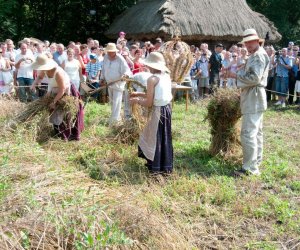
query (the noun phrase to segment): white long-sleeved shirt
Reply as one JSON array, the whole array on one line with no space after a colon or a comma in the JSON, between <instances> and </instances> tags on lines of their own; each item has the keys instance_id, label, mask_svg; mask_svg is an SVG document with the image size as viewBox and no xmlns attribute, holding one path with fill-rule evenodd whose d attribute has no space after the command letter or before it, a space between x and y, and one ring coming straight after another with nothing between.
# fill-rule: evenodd
<instances>
[{"instance_id":1,"label":"white long-sleeved shirt","mask_svg":"<svg viewBox=\"0 0 300 250\"><path fill-rule=\"evenodd\" d=\"M117 54L115 59L114 60L110 60L107 55L105 55L102 66L102 71L100 79L104 80L108 83L115 81L121 78L123 75L132 76L132 73L126 61L121 55ZM123 91L125 86L125 81L119 81L109 86L110 88Z\"/></svg>"},{"instance_id":2,"label":"white long-sleeved shirt","mask_svg":"<svg viewBox=\"0 0 300 250\"><path fill-rule=\"evenodd\" d=\"M249 56L244 68L238 71L237 76L237 87L242 89L241 96L241 110L242 114L249 114L254 113L261 112L265 111L267 107L265 87L266 87L270 60L267 54L261 46L256 52Z\"/></svg>"}]
</instances>

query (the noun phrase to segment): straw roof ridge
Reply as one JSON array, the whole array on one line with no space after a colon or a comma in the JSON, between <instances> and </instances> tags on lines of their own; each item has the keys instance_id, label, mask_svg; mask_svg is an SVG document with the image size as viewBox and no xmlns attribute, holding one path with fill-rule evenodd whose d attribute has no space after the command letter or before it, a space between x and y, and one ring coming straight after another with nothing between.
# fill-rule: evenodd
<instances>
[{"instance_id":1,"label":"straw roof ridge","mask_svg":"<svg viewBox=\"0 0 300 250\"><path fill-rule=\"evenodd\" d=\"M255 28L262 39L269 31L269 36L271 41L281 40L281 36L272 22L263 15L254 11L247 5L246 0L229 0L225 1L217 0L212 1L210 0L140 0L137 4L128 9L120 16L116 19L106 33L109 38L116 38L120 30L124 30L127 34L128 38L143 39L152 39L159 36L167 38L171 37L176 33L186 40L220 40L239 41L242 37L243 31L248 28Z\"/></svg>"}]
</instances>

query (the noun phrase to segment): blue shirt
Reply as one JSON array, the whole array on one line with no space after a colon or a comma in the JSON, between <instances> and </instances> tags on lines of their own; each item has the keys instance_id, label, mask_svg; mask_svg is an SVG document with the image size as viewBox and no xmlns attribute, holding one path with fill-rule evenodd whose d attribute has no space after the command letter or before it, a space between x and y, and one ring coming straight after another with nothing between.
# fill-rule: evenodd
<instances>
[{"instance_id":1,"label":"blue shirt","mask_svg":"<svg viewBox=\"0 0 300 250\"><path fill-rule=\"evenodd\" d=\"M276 69L277 76L282 77L288 77L289 70L286 67L285 69L285 65L288 65L292 67L292 59L288 57L284 57L284 59L281 55L279 60L281 64L278 63Z\"/></svg>"},{"instance_id":2,"label":"blue shirt","mask_svg":"<svg viewBox=\"0 0 300 250\"><path fill-rule=\"evenodd\" d=\"M201 57L199 61L197 61L197 67L199 71L200 69L201 73L201 78L207 78L209 76L208 67L208 63L209 63L206 57Z\"/></svg>"},{"instance_id":3,"label":"blue shirt","mask_svg":"<svg viewBox=\"0 0 300 250\"><path fill-rule=\"evenodd\" d=\"M102 63L101 63L98 61L95 62L97 63L92 63L90 62L87 64L86 71L88 73L88 77L91 79L93 79L97 76L98 72L102 69Z\"/></svg>"},{"instance_id":4,"label":"blue shirt","mask_svg":"<svg viewBox=\"0 0 300 250\"><path fill-rule=\"evenodd\" d=\"M61 63L67 59L66 53L64 52L61 54L60 55L58 51L54 52L56 53L53 53L53 60L56 61L57 64L59 65L63 64Z\"/></svg>"}]
</instances>

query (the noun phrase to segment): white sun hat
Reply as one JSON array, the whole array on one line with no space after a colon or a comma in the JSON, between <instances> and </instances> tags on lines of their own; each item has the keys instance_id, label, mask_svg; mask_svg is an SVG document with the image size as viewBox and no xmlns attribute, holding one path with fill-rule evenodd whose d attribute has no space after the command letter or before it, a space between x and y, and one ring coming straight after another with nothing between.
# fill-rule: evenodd
<instances>
[{"instance_id":1,"label":"white sun hat","mask_svg":"<svg viewBox=\"0 0 300 250\"><path fill-rule=\"evenodd\" d=\"M163 56L160 52L151 52L147 58L143 61L143 64L151 68L162 71L169 72L171 71L167 68L164 57Z\"/></svg>"},{"instance_id":2,"label":"white sun hat","mask_svg":"<svg viewBox=\"0 0 300 250\"><path fill-rule=\"evenodd\" d=\"M240 42L243 43L250 41L256 40L260 40L260 39L255 29L251 28L252 29L246 29L243 33L243 40Z\"/></svg>"},{"instance_id":3,"label":"white sun hat","mask_svg":"<svg viewBox=\"0 0 300 250\"><path fill-rule=\"evenodd\" d=\"M31 63L31 67L35 70L50 70L54 68L59 65L54 61L55 60L49 58L47 55L44 54L38 55L35 62L32 65Z\"/></svg>"},{"instance_id":4,"label":"white sun hat","mask_svg":"<svg viewBox=\"0 0 300 250\"><path fill-rule=\"evenodd\" d=\"M105 49L105 52L118 52L118 50L115 43L108 43Z\"/></svg>"}]
</instances>

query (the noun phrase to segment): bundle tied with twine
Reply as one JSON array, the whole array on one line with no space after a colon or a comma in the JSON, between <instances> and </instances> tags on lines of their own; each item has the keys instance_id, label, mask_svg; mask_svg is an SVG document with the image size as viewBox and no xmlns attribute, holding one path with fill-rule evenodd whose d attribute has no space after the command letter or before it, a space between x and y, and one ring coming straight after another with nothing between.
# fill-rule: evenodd
<instances>
[{"instance_id":1,"label":"bundle tied with twine","mask_svg":"<svg viewBox=\"0 0 300 250\"><path fill-rule=\"evenodd\" d=\"M175 37L172 41L168 41L162 46L161 51L163 55L166 62L166 66L170 69L171 73L170 76L172 81L177 83L181 83L183 82L185 77L189 72L194 62L194 59L192 53L191 53L189 45L182 41L177 37Z\"/></svg>"},{"instance_id":2,"label":"bundle tied with twine","mask_svg":"<svg viewBox=\"0 0 300 250\"><path fill-rule=\"evenodd\" d=\"M238 122L241 118L240 101L240 94L239 90L227 89L218 89L211 98L209 102L207 107L208 111L206 118L211 126L211 143L209 151L213 155L220 155L227 159L239 158L240 152L241 150L239 138L240 133L237 127Z\"/></svg>"},{"instance_id":3,"label":"bundle tied with twine","mask_svg":"<svg viewBox=\"0 0 300 250\"><path fill-rule=\"evenodd\" d=\"M49 122L49 118L54 111L49 109L49 105L54 101L54 97L50 96L45 96L34 101L29 103L14 117L10 123L11 127L13 127L19 124L24 123L28 125L36 130L36 138L38 142L43 142L50 138L53 131L52 126ZM63 121L72 121L76 118L79 108L80 100L76 97L65 95L58 101L57 101L55 109L56 111L63 112L64 116Z\"/></svg>"},{"instance_id":4,"label":"bundle tied with twine","mask_svg":"<svg viewBox=\"0 0 300 250\"><path fill-rule=\"evenodd\" d=\"M150 111L148 108L142 106L135 103L131 105L131 111L132 117L129 119L125 119L122 123L116 124L113 128L116 135L115 140L120 143L129 144L134 144L139 138L140 134L143 130L148 120L148 118ZM128 91L128 95L130 96L130 94L134 91L133 86L134 84L139 86L143 88L146 93L146 88L139 82L132 79L127 78L126 80L125 78L126 83L126 87Z\"/></svg>"}]
</instances>

